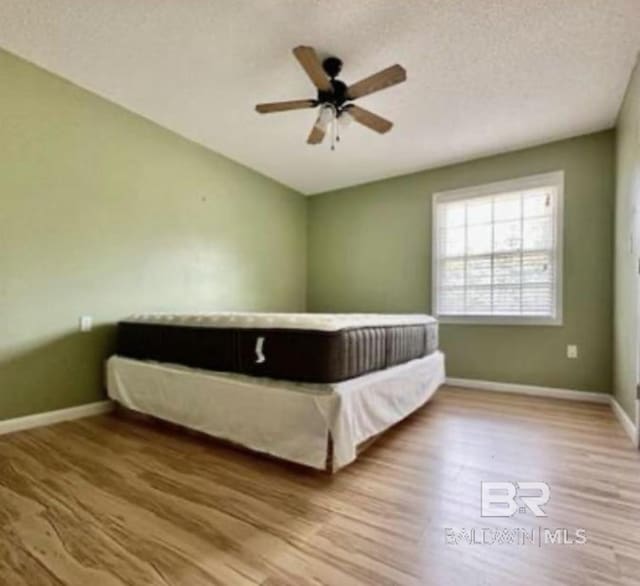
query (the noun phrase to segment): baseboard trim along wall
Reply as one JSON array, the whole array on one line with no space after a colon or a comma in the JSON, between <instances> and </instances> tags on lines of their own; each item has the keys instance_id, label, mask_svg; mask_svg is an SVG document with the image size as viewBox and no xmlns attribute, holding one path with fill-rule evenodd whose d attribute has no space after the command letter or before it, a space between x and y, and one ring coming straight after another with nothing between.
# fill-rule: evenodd
<instances>
[{"instance_id":1,"label":"baseboard trim along wall","mask_svg":"<svg viewBox=\"0 0 640 586\"><path fill-rule=\"evenodd\" d=\"M605 393L564 389L559 388L517 384L457 378L447 378L445 383L451 386L482 390L520 394L552 398L603 403L609 403L610 399L610 395Z\"/></svg>"},{"instance_id":2,"label":"baseboard trim along wall","mask_svg":"<svg viewBox=\"0 0 640 586\"><path fill-rule=\"evenodd\" d=\"M450 386L479 390L502 392L552 398L610 404L612 411L635 446L640 447L640 435L638 427L622 408L614 396L604 393L536 386L456 378L446 378L446 384ZM107 400L79 406L0 421L0 435L15 432L106 413L113 410L113 402Z\"/></svg>"},{"instance_id":3,"label":"baseboard trim along wall","mask_svg":"<svg viewBox=\"0 0 640 586\"><path fill-rule=\"evenodd\" d=\"M6 434L14 432L53 424L100 414L107 413L113 409L113 402L107 400L68 408L0 421L0 435Z\"/></svg>"},{"instance_id":4,"label":"baseboard trim along wall","mask_svg":"<svg viewBox=\"0 0 640 586\"><path fill-rule=\"evenodd\" d=\"M605 393L538 386L456 378L446 378L446 385L471 389L519 394L542 397L598 403L609 404L614 414L635 446L639 446L639 434L638 427L631 419L622 408L613 395Z\"/></svg>"},{"instance_id":5,"label":"baseboard trim along wall","mask_svg":"<svg viewBox=\"0 0 640 586\"><path fill-rule=\"evenodd\" d=\"M618 402L615 397L611 396L611 406L615 416L617 418L636 447L640 447L640 433L637 424L634 423ZM637 410L638 412L638 403L636 400L636 421L638 421Z\"/></svg>"}]
</instances>

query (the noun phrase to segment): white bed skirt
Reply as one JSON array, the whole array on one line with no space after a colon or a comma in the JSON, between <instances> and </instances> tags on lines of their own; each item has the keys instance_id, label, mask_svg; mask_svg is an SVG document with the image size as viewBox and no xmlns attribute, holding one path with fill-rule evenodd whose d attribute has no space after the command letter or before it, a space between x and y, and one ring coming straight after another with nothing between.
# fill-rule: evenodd
<instances>
[{"instance_id":1,"label":"white bed skirt","mask_svg":"<svg viewBox=\"0 0 640 586\"><path fill-rule=\"evenodd\" d=\"M107 362L107 384L109 396L127 408L239 444L251 449L318 469L327 469L327 450L329 436L333 443L333 460L330 465L334 471L356 460L358 445L401 420L428 401L445 379L444 358L443 353L437 352L429 356L353 379L333 384L303 384L193 369L178 366L113 357Z\"/></svg>"}]
</instances>

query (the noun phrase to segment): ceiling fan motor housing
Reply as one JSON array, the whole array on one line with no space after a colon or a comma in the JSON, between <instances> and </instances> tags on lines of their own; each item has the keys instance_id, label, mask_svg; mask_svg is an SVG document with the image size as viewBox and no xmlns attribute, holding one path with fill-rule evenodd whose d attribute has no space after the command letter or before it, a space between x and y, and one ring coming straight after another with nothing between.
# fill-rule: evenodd
<instances>
[{"instance_id":1,"label":"ceiling fan motor housing","mask_svg":"<svg viewBox=\"0 0 640 586\"><path fill-rule=\"evenodd\" d=\"M336 78L341 72L343 63L338 57L327 57L322 64L324 70L330 78L330 82L332 86L332 90L328 91L318 90L318 101L321 105L326 104L332 105L339 114L344 104L348 99L347 94L347 88L346 84Z\"/></svg>"}]
</instances>

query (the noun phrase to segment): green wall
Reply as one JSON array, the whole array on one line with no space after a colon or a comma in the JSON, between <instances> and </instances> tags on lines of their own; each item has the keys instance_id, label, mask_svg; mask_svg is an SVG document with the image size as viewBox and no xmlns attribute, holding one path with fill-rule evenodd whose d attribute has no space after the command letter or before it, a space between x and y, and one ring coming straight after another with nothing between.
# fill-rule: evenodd
<instances>
[{"instance_id":1,"label":"green wall","mask_svg":"<svg viewBox=\"0 0 640 586\"><path fill-rule=\"evenodd\" d=\"M303 310L305 303L306 263L306 201L301 195L184 139L6 53L0 55L0 420L102 399L102 363L113 345L114 322L130 313L146 311ZM92 333L79 334L76 321L83 314L93 315L98 325Z\"/></svg>"},{"instance_id":2,"label":"green wall","mask_svg":"<svg viewBox=\"0 0 640 586\"><path fill-rule=\"evenodd\" d=\"M614 192L614 131L608 131L543 146L377 182L312 197L308 207L308 310L316 311L428 312L430 308L431 194L438 191L475 185L561 169L565 169L564 327L523 326L441 325L441 345L447 356L448 376L606 392L611 391L612 321L612 260ZM580 355L578 360L566 359L566 345L570 343L578 344Z\"/></svg>"},{"instance_id":3,"label":"green wall","mask_svg":"<svg viewBox=\"0 0 640 586\"><path fill-rule=\"evenodd\" d=\"M640 64L636 64L620 114L617 129L615 243L615 286L614 349L614 391L617 399L630 417L635 421L635 407L636 387L638 380L638 353L640 349L638 342L638 265L640 254L639 208L640 204Z\"/></svg>"},{"instance_id":4,"label":"green wall","mask_svg":"<svg viewBox=\"0 0 640 586\"><path fill-rule=\"evenodd\" d=\"M610 131L306 198L293 191L0 50L0 420L103 399L102 363L113 347L115 321L131 313L157 311L193 312L222 310L339 311L430 312L431 193L554 170L565 169L564 327L543 327L442 325L441 334L450 376L609 392L612 378L612 283L615 133ZM631 326L636 307L635 257L627 252L632 194L639 181L638 147L632 137L638 121L640 75L636 72L621 118L618 139L618 204L615 390L623 406L631 414L635 384L636 329ZM91 333L78 333L78 317L92 314L97 325ZM568 360L565 356L567 343L579 344L580 359Z\"/></svg>"}]
</instances>

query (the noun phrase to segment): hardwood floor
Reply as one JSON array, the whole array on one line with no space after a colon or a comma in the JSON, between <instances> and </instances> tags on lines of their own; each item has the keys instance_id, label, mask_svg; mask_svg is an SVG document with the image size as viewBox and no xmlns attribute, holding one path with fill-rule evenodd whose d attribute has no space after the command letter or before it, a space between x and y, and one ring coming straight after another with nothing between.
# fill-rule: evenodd
<instances>
[{"instance_id":1,"label":"hardwood floor","mask_svg":"<svg viewBox=\"0 0 640 586\"><path fill-rule=\"evenodd\" d=\"M7 585L242 585L247 584L280 585L423 584L427 585L542 584L583 585L640 584L640 458L606 406L445 388L423 409L387 433L354 464L332 477L282 463L158 426L106 415L0 437L0 584ZM480 517L480 481L547 481L551 490L546 519L523 513L507 519ZM586 531L586 544L508 543L514 535L544 535L544 528ZM447 543L464 528L485 544Z\"/></svg>"}]
</instances>

